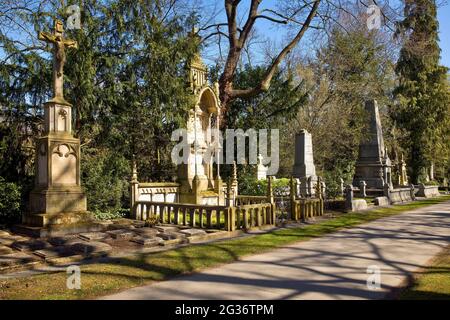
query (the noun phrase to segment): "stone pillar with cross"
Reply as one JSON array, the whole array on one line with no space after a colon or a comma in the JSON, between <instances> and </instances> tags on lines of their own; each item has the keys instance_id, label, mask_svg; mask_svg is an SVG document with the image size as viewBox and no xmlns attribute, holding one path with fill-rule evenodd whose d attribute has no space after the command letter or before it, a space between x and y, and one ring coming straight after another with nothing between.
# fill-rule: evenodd
<instances>
[{"instance_id":1,"label":"stone pillar with cross","mask_svg":"<svg viewBox=\"0 0 450 320\"><path fill-rule=\"evenodd\" d=\"M87 212L87 199L81 188L80 177L80 140L74 137L72 131L72 105L64 99L63 88L64 65L66 60L65 48L77 48L77 42L63 38L63 26L61 21L56 20L53 34L39 32L39 39L53 45L53 83L54 97L44 105L44 135L37 139L36 148L36 165L35 187L30 196L29 212L23 215L21 227L32 231L38 236L48 236L54 234L60 234L91 231L100 226L92 223L93 220L91 214Z\"/></svg>"}]
</instances>

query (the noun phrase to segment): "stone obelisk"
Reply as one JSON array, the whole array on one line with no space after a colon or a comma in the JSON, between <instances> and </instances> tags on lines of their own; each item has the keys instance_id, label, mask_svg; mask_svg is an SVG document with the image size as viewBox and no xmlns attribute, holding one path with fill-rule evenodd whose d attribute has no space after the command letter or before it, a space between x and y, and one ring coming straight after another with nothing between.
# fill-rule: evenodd
<instances>
[{"instance_id":1,"label":"stone obelisk","mask_svg":"<svg viewBox=\"0 0 450 320\"><path fill-rule=\"evenodd\" d=\"M367 185L367 188L379 189L383 189L385 183L392 187L391 168L391 162L387 154L384 143L381 121L379 113L377 101L375 100L370 100L365 103L365 110L369 118L359 146L359 155L356 163L355 174L353 180L353 186L359 186L361 181L365 181Z\"/></svg>"},{"instance_id":2,"label":"stone obelisk","mask_svg":"<svg viewBox=\"0 0 450 320\"><path fill-rule=\"evenodd\" d=\"M66 60L65 48L77 48L77 42L63 38L63 26L61 21L56 20L53 34L39 32L39 39L52 44L54 48L53 65L53 78L54 98L44 104L44 135L36 140L36 170L35 187L30 196L29 212L23 215L22 221L24 226L34 230L38 236L46 236L56 231L64 233L92 230L92 217L87 211L86 197L81 188L80 181L80 141L72 135L72 105L64 99L63 90L64 65Z\"/></svg>"}]
</instances>

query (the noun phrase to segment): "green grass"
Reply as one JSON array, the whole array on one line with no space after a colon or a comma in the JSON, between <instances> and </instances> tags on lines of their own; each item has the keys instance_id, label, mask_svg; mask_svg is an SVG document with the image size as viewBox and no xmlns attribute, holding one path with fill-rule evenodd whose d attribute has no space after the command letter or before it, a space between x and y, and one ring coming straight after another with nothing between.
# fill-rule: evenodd
<instances>
[{"instance_id":1,"label":"green grass","mask_svg":"<svg viewBox=\"0 0 450 320\"><path fill-rule=\"evenodd\" d=\"M416 274L411 284L400 293L399 299L406 300L427 300L431 299L435 300L439 299L450 300L450 246L449 246L435 258L432 261L422 272Z\"/></svg>"},{"instance_id":2,"label":"green grass","mask_svg":"<svg viewBox=\"0 0 450 320\"><path fill-rule=\"evenodd\" d=\"M336 218L297 228L279 229L269 233L199 245L194 245L162 252L136 255L131 257L112 259L107 262L99 262L81 266L81 290L68 290L66 286L67 274L63 272L31 276L27 278L0 280L0 299L86 299L114 293L125 289L150 283L154 281L164 280L179 274L197 271L205 268L217 266L235 261L244 256L269 251L297 241L306 241L333 232L385 217L401 213L405 211L450 200L450 195L439 198L413 202L408 204L378 209L361 213L350 213L341 215Z\"/></svg>"}]
</instances>

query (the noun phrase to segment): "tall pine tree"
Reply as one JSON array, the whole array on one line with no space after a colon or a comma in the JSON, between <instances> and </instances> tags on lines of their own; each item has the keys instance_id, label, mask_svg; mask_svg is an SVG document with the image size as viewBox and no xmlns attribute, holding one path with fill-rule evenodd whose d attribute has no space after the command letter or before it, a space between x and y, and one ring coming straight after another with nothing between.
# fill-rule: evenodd
<instances>
[{"instance_id":1,"label":"tall pine tree","mask_svg":"<svg viewBox=\"0 0 450 320\"><path fill-rule=\"evenodd\" d=\"M404 20L399 23L397 34L402 36L403 44L397 64L396 72L399 78L399 84L395 91L398 103L393 112L394 118L398 126L406 132L406 138L403 142L404 147L409 151L409 162L411 166L411 178L414 183L422 182L426 174L426 170L435 160L436 151L445 139L445 129L447 125L447 112L449 97L445 82L448 69L439 65L440 53L438 32L439 26L437 19L437 8L435 0L405 0Z\"/></svg>"}]
</instances>

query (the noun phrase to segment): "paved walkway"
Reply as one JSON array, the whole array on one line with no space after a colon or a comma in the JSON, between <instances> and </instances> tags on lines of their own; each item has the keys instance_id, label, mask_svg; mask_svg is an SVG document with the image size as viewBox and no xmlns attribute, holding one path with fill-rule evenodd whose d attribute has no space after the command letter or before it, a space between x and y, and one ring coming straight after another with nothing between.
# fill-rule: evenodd
<instances>
[{"instance_id":1,"label":"paved walkway","mask_svg":"<svg viewBox=\"0 0 450 320\"><path fill-rule=\"evenodd\" d=\"M450 243L450 201L407 213L382 219L354 228L338 232L310 241L297 243L266 253L247 257L237 262L190 275L183 276L170 280L132 289L104 298L107 299L285 299L382 299L391 289L400 285L410 273L425 265L429 260ZM381 269L381 289L371 291L367 286L367 268L374 265Z\"/></svg>"}]
</instances>

